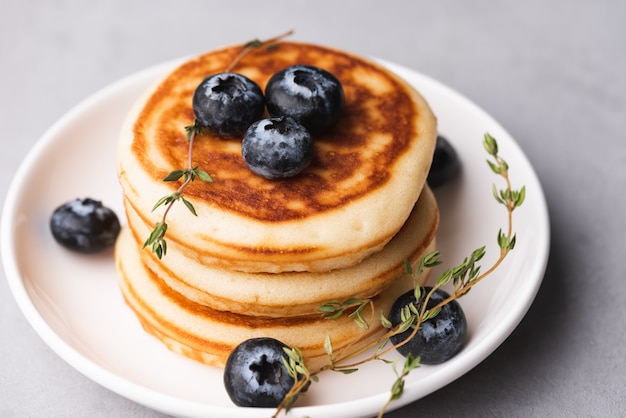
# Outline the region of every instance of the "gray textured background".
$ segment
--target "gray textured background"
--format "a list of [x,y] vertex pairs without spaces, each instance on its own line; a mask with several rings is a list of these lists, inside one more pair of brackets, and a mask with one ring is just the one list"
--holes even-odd
[[[623,0],[431,1],[191,1],[138,0],[72,1],[1,0],[0,5],[0,192],[3,197],[21,160],[42,133],[72,106],[106,85],[133,72],[169,59],[296,28],[296,39],[326,44],[403,64],[448,84],[488,111],[516,138],[538,172],[547,196],[552,223],[552,248],[547,273],[534,305],[512,336],[489,358],[462,378],[420,401],[388,415],[395,418],[421,416],[479,417],[614,417],[624,415],[626,359],[626,287],[624,276],[626,233],[624,184],[626,179],[626,4]],[[0,417],[131,417],[157,417],[161,416],[96,385],[64,363],[38,337],[17,308],[2,275],[0,281]]]

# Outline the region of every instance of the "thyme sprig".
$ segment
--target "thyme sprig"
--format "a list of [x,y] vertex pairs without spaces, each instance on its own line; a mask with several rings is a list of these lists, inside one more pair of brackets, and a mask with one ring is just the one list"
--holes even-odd
[[[418,277],[426,270],[441,264],[440,253],[436,251],[430,253],[421,258],[416,267],[405,261],[405,271],[415,281],[414,290],[416,302],[408,304],[401,310],[401,322],[394,327],[381,311],[379,321],[387,331],[382,337],[361,347],[344,350],[338,355],[333,351],[331,338],[327,335],[324,346],[330,361],[312,374],[306,368],[302,357],[298,365],[305,382],[298,381],[286,396],[284,401],[278,408],[275,416],[287,405],[292,406],[302,389],[319,373],[326,370],[350,373],[357,371],[359,365],[376,359],[392,365],[396,378],[392,385],[389,398],[380,411],[378,417],[382,417],[392,401],[400,398],[404,390],[405,380],[411,371],[419,367],[420,359],[407,354],[400,372],[395,369],[399,360],[388,361],[383,357],[411,340],[419,330],[424,321],[436,317],[445,305],[464,296],[476,285],[494,272],[501,264],[509,253],[515,246],[516,236],[513,232],[513,212],[524,202],[526,194],[525,186],[518,190],[512,189],[509,177],[509,166],[499,154],[497,141],[487,132],[482,144],[491,158],[486,161],[492,171],[504,179],[506,187],[499,189],[493,184],[493,193],[495,200],[507,209],[507,226],[505,231],[498,230],[497,241],[500,251],[499,256],[487,270],[481,273],[480,262],[486,254],[486,246],[477,248],[459,264],[443,271],[428,291],[419,284]],[[330,302],[321,306],[319,310],[324,317],[330,319],[337,318],[346,313],[351,315],[368,304],[374,305],[371,301],[362,301],[355,298],[340,302]],[[432,296],[436,290],[450,284],[454,287],[449,297],[431,308],[426,307]],[[409,336],[397,344],[390,345],[390,338],[411,329]],[[377,347],[374,353],[362,360],[350,362],[354,358],[374,348]],[[365,323],[356,324],[366,329],[370,326],[362,316],[355,316]]]
[[169,195],[163,197],[156,202],[152,209],[152,212],[163,205],[166,207],[160,222],[156,223],[149,236],[144,243],[142,248],[151,247],[153,253],[160,259],[167,253],[167,243],[164,238],[168,228],[166,221],[167,216],[172,207],[175,202],[180,200],[194,216],[197,216],[196,210],[191,202],[184,197],[183,192],[186,187],[197,178],[205,182],[213,182],[212,178],[206,171],[198,169],[198,166],[193,166],[192,159],[193,144],[197,135],[202,135],[204,131],[198,120],[194,119],[193,124],[185,127],[186,135],[186,139],[188,143],[188,155],[187,168],[170,172],[167,176],[162,179],[166,182],[178,181],[183,177],[183,182],[176,191]]
[[381,413],[379,415],[380,418],[393,400],[399,399],[402,395],[404,390],[405,379],[411,371],[419,367],[420,359],[419,357],[414,357],[410,352],[406,357],[403,366],[402,371],[398,372],[396,368],[397,361],[391,362],[393,370],[396,375],[396,379],[392,385],[390,397],[388,399],[381,409]]
[[[160,259],[167,254],[167,244],[165,237],[168,227],[166,220],[169,212],[175,202],[181,201],[194,216],[197,216],[195,208],[191,202],[185,198],[183,192],[186,187],[197,178],[205,182],[213,182],[212,177],[205,171],[193,165],[192,157],[194,141],[196,137],[204,134],[204,128],[196,118],[191,125],[185,126],[186,138],[188,144],[188,159],[186,168],[171,171],[162,181],[169,182],[178,181],[182,178],[182,183],[176,191],[159,199],[153,207],[152,212],[161,206],[165,206],[164,212],[160,221],[155,224],[148,237],[145,241],[142,248],[150,247],[153,253]],[[264,40],[255,39],[245,43],[241,51],[226,68],[225,72],[230,72],[240,63],[243,58],[255,49],[263,47],[271,48],[278,41],[292,34],[294,30],[290,30],[280,35]]]

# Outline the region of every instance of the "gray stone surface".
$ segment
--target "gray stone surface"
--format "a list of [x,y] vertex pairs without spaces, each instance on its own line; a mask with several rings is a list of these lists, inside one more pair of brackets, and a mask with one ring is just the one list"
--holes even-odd
[[[294,27],[297,39],[326,44],[399,63],[437,79],[467,96],[499,120],[519,143],[535,167],[546,192],[551,217],[552,249],[545,279],[534,304],[521,324],[493,355],[457,381],[419,401],[389,414],[393,418],[421,416],[475,417],[615,417],[624,415],[626,359],[626,285],[624,281],[626,181],[626,32],[623,25],[626,9],[623,0],[433,1],[233,1],[155,1],[3,0],[0,4],[0,193],[3,197],[20,162],[43,132],[72,106],[99,89],[128,74],[166,60],[257,37],[267,37]],[[0,272],[0,417],[158,417],[163,416],[116,395],[87,379],[58,358],[32,330],[10,294],[4,275]]]

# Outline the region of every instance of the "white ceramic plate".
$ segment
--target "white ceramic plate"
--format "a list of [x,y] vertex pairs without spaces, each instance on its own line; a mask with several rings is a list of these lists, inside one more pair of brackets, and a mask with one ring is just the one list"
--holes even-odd
[[[104,89],[77,106],[47,131],[23,162],[7,194],[2,220],[2,240],[3,262],[14,297],[28,320],[44,341],[65,361],[91,379],[105,387],[143,405],[172,415],[190,417],[267,417],[267,410],[236,408],[229,400],[223,387],[221,371],[198,364],[168,351],[154,338],[144,333],[118,292],[111,252],[94,256],[77,255],[66,251],[53,241],[48,228],[49,216],[58,205],[78,197],[95,197],[122,215],[121,194],[115,174],[115,148],[119,128],[129,107],[144,89],[172,68],[175,63],[167,63],[133,75]],[[446,268],[458,263],[475,248],[487,244],[486,263],[495,259],[498,251],[496,240],[497,231],[505,225],[505,210],[492,198],[492,184],[501,182],[485,164],[487,156],[481,144],[484,132],[488,132],[498,140],[502,156],[508,161],[514,188],[527,185],[527,200],[513,217],[519,243],[500,269],[461,300],[469,322],[469,338],[463,351],[444,365],[420,367],[407,378],[404,395],[390,407],[397,408],[431,393],[466,373],[493,352],[510,334],[525,314],[536,294],[546,267],[549,243],[549,224],[546,205],[540,184],[530,164],[514,140],[496,121],[468,100],[438,82],[400,66],[385,63],[420,90],[431,104],[438,117],[440,130],[455,146],[462,159],[463,169],[461,176],[436,192],[441,207],[442,223],[438,239]],[[361,417],[375,415],[387,399],[395,376],[390,366],[377,362],[368,364],[355,374],[324,373],[293,412],[292,417]]]

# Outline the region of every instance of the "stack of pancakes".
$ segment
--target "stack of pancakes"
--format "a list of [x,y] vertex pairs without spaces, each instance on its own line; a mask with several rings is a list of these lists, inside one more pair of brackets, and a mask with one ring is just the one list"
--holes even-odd
[[[160,259],[147,248],[141,249],[155,224],[162,220],[164,207],[153,210],[154,203],[175,191],[181,183],[162,181],[171,171],[188,167],[188,144],[184,127],[193,124],[192,94],[206,76],[223,71],[241,51],[241,46],[214,51],[185,62],[138,100],[121,131],[118,152],[118,173],[123,192],[128,225],[118,239],[115,256],[122,294],[147,331],[162,341],[172,350],[208,364],[223,365],[232,349],[245,339],[261,336],[277,338],[290,346],[300,348],[312,370],[325,362],[324,341],[329,335],[336,352],[351,344],[361,344],[383,332],[378,320],[379,311],[387,313],[394,300],[414,284],[405,273],[405,259],[413,263],[433,247],[439,219],[436,201],[425,183],[436,142],[436,121],[427,103],[412,87],[380,65],[341,51],[303,43],[281,42],[270,48],[258,48],[249,54],[233,69],[258,83],[262,90],[272,74],[295,63],[315,65],[333,73],[344,85],[345,103],[339,122],[331,130],[315,137],[314,160],[306,170],[292,179],[269,180],[251,173],[241,157],[241,138],[223,139],[208,133],[195,137],[191,164],[210,173],[214,182],[193,181],[183,192],[198,214],[194,216],[180,201],[174,204],[167,216],[167,254]],[[353,298],[372,299],[374,308],[369,330],[360,329],[347,315],[334,320],[323,319],[316,309],[323,303]]]

